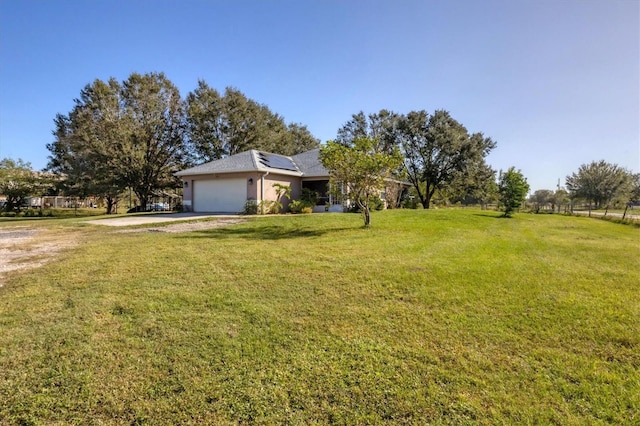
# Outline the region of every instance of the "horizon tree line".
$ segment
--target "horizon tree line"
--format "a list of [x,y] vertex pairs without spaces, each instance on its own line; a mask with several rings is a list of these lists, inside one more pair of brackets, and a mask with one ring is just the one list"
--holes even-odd
[[[301,123],[286,123],[283,117],[234,88],[227,87],[222,94],[200,79],[196,88],[183,99],[175,85],[162,73],[133,74],[122,83],[113,78],[106,81],[97,79],[83,88],[69,114],[57,114],[54,120],[53,141],[47,145],[50,155],[46,170],[62,177],[49,184],[49,191],[80,197],[99,196],[105,200],[108,214],[112,212],[119,194],[130,188],[137,197],[141,207],[146,206],[153,192],[181,186],[174,172],[198,163],[208,162],[250,149],[257,149],[284,155],[292,155],[320,147],[320,141]],[[366,138],[372,141],[372,152],[384,154],[400,153],[402,161],[393,172],[394,177],[410,182],[416,199],[425,208],[430,208],[436,193],[440,199],[483,205],[498,200],[499,189],[498,174],[486,162],[486,157],[498,144],[480,132],[471,133],[446,110],[437,110],[431,114],[424,110],[401,114],[384,109],[374,114],[355,113],[337,132],[334,142],[346,147],[353,147],[356,140]],[[628,171],[601,161],[582,168],[566,179],[570,198],[586,198],[598,208],[633,187],[633,175]],[[11,169],[25,169],[29,163],[3,162],[0,178],[7,181]],[[0,182],[0,193],[9,191],[7,183]]]

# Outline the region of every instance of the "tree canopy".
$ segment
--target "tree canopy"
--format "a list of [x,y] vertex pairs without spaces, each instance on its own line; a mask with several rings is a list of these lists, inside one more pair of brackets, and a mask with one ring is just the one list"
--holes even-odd
[[538,189],[530,196],[529,200],[534,206],[536,213],[538,213],[540,209],[544,209],[547,206],[554,204],[554,199],[555,195],[552,190],[544,189]]
[[630,183],[629,202],[633,204],[640,204],[640,173],[631,174]]
[[334,141],[346,146],[353,146],[355,139],[368,138],[376,142],[375,150],[379,152],[390,154],[394,152],[395,148],[401,146],[397,134],[398,123],[401,117],[399,114],[384,109],[377,113],[366,115],[361,110],[358,114],[353,114],[351,119],[344,124],[337,132],[337,139]]
[[116,158],[111,157],[113,166],[123,178],[127,186],[131,187],[140,200],[140,205],[144,208],[153,192],[165,188],[178,187],[180,183],[173,174],[184,167],[187,150],[184,137],[184,108],[178,89],[162,74],[133,74],[123,84],[124,117],[129,124],[125,138],[116,145]]
[[476,181],[475,186],[485,191],[489,191],[486,177],[491,175],[484,162],[484,158],[497,144],[489,138],[485,138],[482,133],[469,134],[466,128],[452,117],[447,111],[438,110],[431,115],[423,111],[413,111],[402,117],[399,122],[398,135],[405,157],[405,164],[409,180],[411,181],[424,208],[429,208],[431,200],[437,190],[450,183],[462,173],[466,173]]
[[281,116],[273,112],[266,106],[249,99],[237,89],[227,88],[223,95],[200,79],[197,89],[187,95],[186,106],[187,137],[190,143],[192,151],[197,161],[210,161],[251,149],[256,149],[284,155],[292,155],[319,147],[319,140],[313,137],[305,125],[297,123],[286,124]]
[[444,184],[440,192],[446,194],[450,202],[460,202],[466,204],[480,204],[484,210],[489,203],[496,200],[498,190],[496,180],[496,173],[483,159],[469,164],[465,169],[454,174],[450,182]]
[[505,172],[500,174],[498,188],[500,203],[504,211],[504,217],[511,217],[514,211],[520,207],[525,200],[530,188],[525,177],[523,175],[520,170],[516,170],[513,166]]
[[121,85],[113,78],[106,82],[97,80],[83,88],[71,112],[67,115],[58,114],[55,119],[54,142],[47,146],[51,154],[48,169],[64,177],[57,184],[66,194],[84,197],[90,195],[104,197],[107,202],[107,213],[111,212],[118,193],[125,185],[124,179],[111,166],[115,160],[111,158],[117,145],[125,136],[126,126],[121,109]]
[[112,78],[107,82],[96,80],[83,89],[72,110],[68,115],[58,114],[55,121],[54,142],[47,146],[51,154],[48,169],[64,176],[63,183],[67,192],[79,195],[100,195],[106,198],[109,213],[114,197],[128,187],[136,194],[143,208],[155,191],[180,185],[172,174],[184,166],[187,151],[184,136],[184,110],[178,89],[161,73],[139,74],[134,72],[127,80],[121,83]]
[[348,146],[334,141],[330,141],[320,149],[320,161],[330,172],[330,186],[334,188],[341,188],[346,198],[357,205],[363,214],[365,228],[370,226],[370,205],[375,197],[379,197],[380,192],[385,188],[385,179],[390,177],[391,173],[399,167],[402,162],[402,158],[398,148],[389,154],[377,150],[379,141],[368,138],[354,138]]
[[50,152],[48,169],[63,176],[60,185],[67,194],[103,196],[107,201],[107,209],[109,213],[117,194],[131,187],[143,209],[153,194],[168,188],[178,188],[180,183],[173,174],[180,169],[197,162],[209,161],[250,149],[258,149],[286,155],[291,155],[318,147],[319,142],[304,125],[297,123],[285,124],[283,118],[266,107],[248,98],[237,89],[227,88],[223,96],[200,80],[198,87],[183,100],[176,87],[163,73],[132,74],[122,83],[111,77],[108,81],[96,80],[83,88],[71,111],[67,114],[58,114],[55,119],[54,141],[46,146]]
[[589,204],[594,203],[596,209],[606,206],[612,201],[614,197],[620,196],[628,200],[631,193],[632,181],[632,177],[631,173],[615,164],[602,160],[580,165],[579,170],[566,177],[566,185],[572,199],[581,198],[585,199]]
[[[124,81],[97,79],[83,88],[70,113],[55,115],[54,141],[47,145],[50,155],[47,169],[60,175],[57,185],[67,194],[81,196],[95,195],[106,198],[109,213],[118,195],[128,188],[136,194],[141,207],[145,207],[154,193],[169,188],[178,188],[180,183],[173,173],[196,162],[210,161],[251,149],[256,149],[284,155],[293,155],[319,147],[320,143],[302,123],[285,123],[283,117],[230,86],[222,94],[203,81],[183,100],[176,86],[162,73],[134,74]],[[499,194],[503,204],[510,184],[507,180],[521,173],[513,168],[503,174],[496,187],[495,172],[485,161],[497,142],[479,132],[472,134],[446,110],[436,110],[432,115],[424,110],[400,114],[383,109],[373,114],[356,113],[338,130],[336,140],[321,149],[327,163],[341,157],[353,159],[353,172],[362,173],[380,166],[384,175],[394,174],[410,181],[421,204],[428,209],[437,191],[445,199],[485,205]],[[581,166],[579,170],[565,179],[571,199],[583,198],[598,208],[613,202],[637,202],[639,177],[620,167],[602,160]],[[533,198],[538,205],[561,203],[546,193],[538,193]],[[377,186],[370,182],[351,196],[356,205],[367,199],[356,195],[358,191],[368,194]],[[369,165],[360,155],[367,152],[373,159]],[[341,176],[367,182],[362,176],[346,175]],[[395,165],[397,157],[404,161]]]
[[376,151],[390,153],[399,147],[404,157],[404,168],[407,176],[424,208],[428,208],[436,191],[441,190],[458,199],[475,201],[484,205],[495,196],[495,171],[484,162],[486,156],[497,144],[489,138],[485,138],[482,133],[469,134],[464,126],[451,117],[449,112],[440,109],[431,114],[424,111],[412,111],[405,115],[383,109],[378,113],[366,115],[362,112],[357,113],[338,130],[336,142],[346,146],[352,146],[354,140],[361,138],[369,138],[376,141]]
[[32,171],[30,163],[22,161],[21,159],[15,160],[5,158],[0,161],[0,193],[6,197],[6,203],[3,209],[8,212],[10,211],[19,210],[28,197],[42,195],[45,185],[45,180],[36,173]]

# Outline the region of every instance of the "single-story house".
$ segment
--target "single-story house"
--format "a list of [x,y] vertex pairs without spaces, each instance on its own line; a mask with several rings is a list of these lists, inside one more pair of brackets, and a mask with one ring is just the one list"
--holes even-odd
[[[248,200],[258,203],[264,200],[276,200],[276,190],[273,184],[289,185],[291,189],[291,199],[300,199],[303,187],[318,192],[318,206],[313,210],[324,211],[328,202],[331,211],[343,211],[341,200],[335,200],[328,192],[329,173],[319,161],[319,148],[289,157],[256,150],[250,150],[184,170],[175,173],[183,182],[183,206],[186,211],[203,212],[236,213],[243,211]],[[279,201],[286,207],[288,200],[283,199]]]
[[[289,185],[291,189],[291,200],[300,199],[303,187],[318,194],[317,206],[313,207],[315,212],[334,211],[343,211],[343,199],[332,196],[329,190],[329,172],[319,161],[319,148],[289,157],[256,150],[250,150],[184,170],[175,173],[183,182],[183,207],[185,211],[225,213],[237,213],[243,211],[248,201],[260,202],[270,200],[275,200],[277,195],[274,184]],[[288,200],[283,197],[280,201],[286,211]]]

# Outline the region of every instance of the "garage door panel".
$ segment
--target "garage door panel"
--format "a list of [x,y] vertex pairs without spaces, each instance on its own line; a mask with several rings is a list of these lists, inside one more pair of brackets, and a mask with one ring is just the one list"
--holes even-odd
[[194,212],[214,212],[237,213],[243,210],[246,200],[246,180],[242,178],[240,179],[224,179],[195,181],[193,190]]

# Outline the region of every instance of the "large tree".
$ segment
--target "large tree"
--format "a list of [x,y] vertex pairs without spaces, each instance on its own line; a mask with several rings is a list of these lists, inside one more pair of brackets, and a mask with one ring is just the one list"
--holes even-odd
[[230,152],[229,142],[226,135],[227,127],[223,100],[218,91],[208,86],[205,81],[200,80],[196,89],[188,94],[186,100],[186,110],[187,136],[197,158],[206,162],[221,158]]
[[540,189],[542,190],[537,190],[530,196],[529,200],[534,206],[536,213],[543,209],[547,206],[553,206],[555,203],[555,196],[554,191],[545,189]]
[[620,195],[624,192],[629,190],[631,174],[625,169],[613,164],[602,160],[581,165],[578,170],[566,178],[566,185],[572,199],[580,198],[585,199],[591,208],[592,202],[596,209],[608,206],[613,198]]
[[498,188],[500,203],[504,211],[504,217],[511,217],[514,211],[518,209],[525,200],[530,187],[521,171],[511,167],[506,172],[500,173]]
[[123,84],[122,96],[124,106],[123,113],[129,127],[126,138],[116,145],[115,156],[110,156],[113,166],[124,179],[125,183],[132,189],[139,199],[141,208],[145,208],[152,194],[159,190],[178,187],[181,182],[173,175],[184,166],[187,151],[184,136],[184,109],[178,88],[161,73],[154,73],[142,75],[134,73]]
[[629,203],[636,204],[640,203],[640,173],[631,174],[630,181]]
[[320,140],[313,135],[307,127],[307,126],[300,123],[289,123],[287,127],[287,133],[285,137],[285,141],[282,145],[283,148],[287,148],[281,153],[284,155],[293,155],[315,149],[320,146]]
[[[413,111],[400,119],[398,126],[397,134],[404,152],[408,179],[411,181],[424,208],[429,208],[433,196],[437,190],[450,183],[462,173],[468,172],[474,167],[481,171],[485,156],[497,145],[490,138],[486,138],[480,133],[469,134],[466,128],[452,117],[447,111],[437,110],[432,116],[424,111]],[[484,172],[489,171],[485,168]]]
[[112,166],[113,161],[111,157],[115,148],[126,136],[125,120],[122,118],[121,85],[113,78],[106,82],[98,80],[84,87],[71,112],[66,116],[59,113],[55,119],[54,142],[47,146],[51,153],[48,169],[63,176],[56,185],[66,194],[83,197],[90,195],[102,197],[106,200],[107,214],[112,213],[118,194],[125,185],[123,178]]
[[138,198],[141,207],[145,208],[152,194],[159,190],[178,186],[179,182],[172,174],[185,165],[186,151],[184,136],[184,110],[178,89],[162,73],[134,74],[121,84],[113,78],[106,82],[97,80],[83,89],[72,110],[68,115],[58,115],[55,121],[54,142],[47,146],[51,154],[48,168],[63,175],[67,191],[79,195],[104,195],[107,199],[108,210],[112,204],[110,201],[121,191],[130,187]]
[[566,208],[568,205],[569,194],[564,188],[558,187],[554,193],[552,201],[554,211],[557,206],[557,211],[560,212],[563,205]]
[[465,169],[455,174],[451,182],[445,185],[443,190],[447,195],[451,202],[460,202],[466,205],[473,204],[480,204],[482,209],[486,209],[488,204],[496,200],[497,195],[496,172],[483,160],[469,164]]
[[0,161],[0,193],[6,197],[6,202],[3,209],[7,212],[17,210],[18,212],[28,197],[42,195],[44,187],[42,177],[38,174],[31,170],[31,164],[20,159],[16,160],[5,158]]
[[402,162],[402,158],[398,149],[389,154],[377,150],[379,143],[375,140],[367,138],[357,138],[352,140],[350,146],[336,142],[330,141],[320,149],[320,160],[330,173],[330,186],[334,188],[343,188],[343,193],[346,198],[357,205],[363,214],[364,226],[369,227],[371,222],[370,205],[385,187],[386,179],[390,177],[392,172],[398,169]]
[[227,88],[223,95],[200,79],[197,89],[187,95],[186,101],[187,107],[187,135],[195,157],[199,161],[210,161],[251,149],[258,149],[284,155],[292,155],[319,147],[319,142],[304,125],[293,123],[287,125],[281,116],[271,111],[268,107],[248,98],[237,89]]
[[379,152],[390,154],[399,146],[399,141],[396,133],[399,121],[401,117],[400,115],[391,111],[384,109],[377,113],[366,115],[361,110],[358,114],[353,114],[351,119],[344,124],[337,132],[337,137],[335,141],[347,146],[352,146],[355,140],[361,138],[368,138],[377,142],[376,150]]

